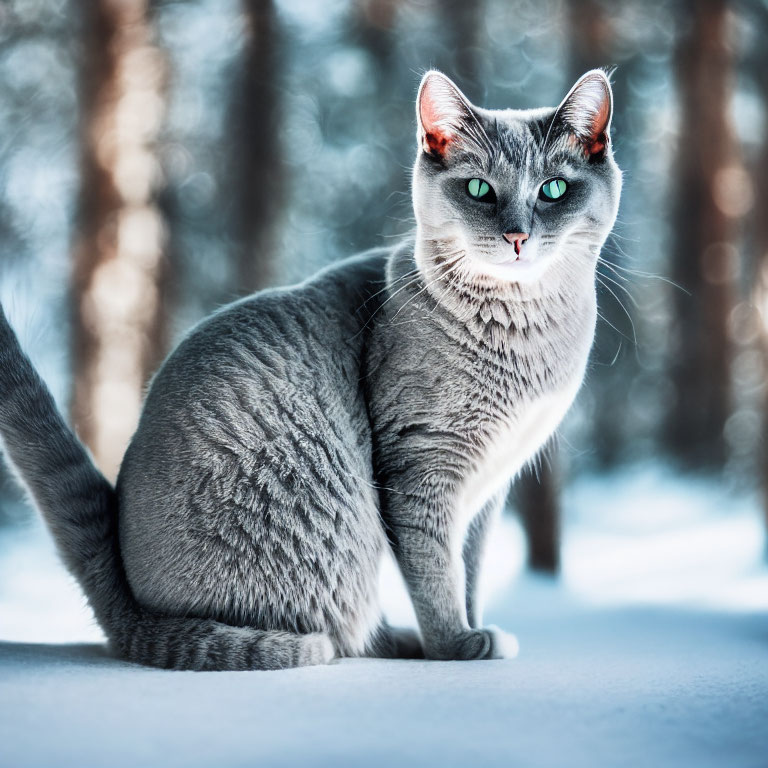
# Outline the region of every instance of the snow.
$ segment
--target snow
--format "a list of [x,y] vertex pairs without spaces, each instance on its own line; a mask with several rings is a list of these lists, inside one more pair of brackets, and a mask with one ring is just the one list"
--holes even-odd
[[[346,660],[327,666],[277,672],[227,673],[179,673],[140,668],[109,658],[99,644],[100,634],[74,585],[63,576],[47,537],[37,525],[0,543],[0,766],[215,766],[275,765],[387,766],[399,763],[420,765],[587,766],[768,766],[768,570],[763,564],[764,540],[757,498],[709,480],[679,479],[652,465],[605,478],[585,478],[566,489],[563,572],[560,582],[524,575],[522,532],[510,517],[494,538],[485,581],[490,598],[485,620],[517,634],[522,649],[516,661],[452,662]],[[382,578],[388,614],[400,624],[413,620],[395,569],[387,568]]]
[[270,765],[388,766],[402,763],[418,765],[580,766],[766,766],[768,755],[768,617],[756,615],[679,612],[649,608],[585,610],[543,609],[551,597],[557,604],[557,587],[529,582],[517,590],[519,603],[535,598],[541,606],[533,617],[513,601],[508,612],[492,612],[491,619],[516,630],[524,648],[516,661],[448,663],[364,660],[347,660],[327,666],[277,672],[229,673],[176,673],[137,668],[109,658],[96,645],[0,644],[0,678],[3,692],[0,725],[0,764],[11,766],[211,766]]

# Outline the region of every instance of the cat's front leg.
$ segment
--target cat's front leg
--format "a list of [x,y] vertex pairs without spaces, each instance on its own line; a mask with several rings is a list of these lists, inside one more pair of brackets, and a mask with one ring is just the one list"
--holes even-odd
[[413,499],[403,495],[394,508],[390,503],[387,518],[394,551],[409,590],[422,634],[425,656],[432,659],[458,660],[512,658],[517,655],[518,648],[516,639],[496,628],[473,628],[469,626],[465,601],[464,572],[461,545],[457,546],[454,536],[457,521],[451,511],[426,507],[422,504],[415,504]]
[[475,628],[482,626],[482,603],[479,589],[482,563],[490,530],[497,521],[506,497],[507,489],[505,489],[487,502],[471,522],[464,541],[462,554],[465,570],[465,596],[468,621],[470,627]]

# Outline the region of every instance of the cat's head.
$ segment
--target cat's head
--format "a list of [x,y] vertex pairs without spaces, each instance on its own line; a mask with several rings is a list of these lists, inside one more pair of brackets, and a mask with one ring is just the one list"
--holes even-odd
[[532,288],[574,270],[593,271],[599,251],[615,220],[621,188],[621,174],[613,159],[610,140],[612,93],[608,78],[602,70],[592,70],[580,78],[557,108],[526,110],[487,110],[473,106],[448,77],[432,70],[422,80],[416,104],[419,148],[413,176],[413,199],[418,228],[416,262],[428,280],[440,276],[453,266],[455,276],[490,287],[516,286]]

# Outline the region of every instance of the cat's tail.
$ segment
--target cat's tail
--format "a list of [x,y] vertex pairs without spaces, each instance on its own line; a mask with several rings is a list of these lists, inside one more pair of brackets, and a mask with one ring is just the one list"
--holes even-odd
[[115,653],[130,661],[163,668],[208,670],[273,669],[329,662],[335,653],[329,637],[323,634],[304,635],[231,626],[211,620],[157,616],[141,607],[133,596],[124,571],[119,548],[116,491],[94,465],[88,453],[61,416],[50,393],[23,351],[0,306],[0,434],[5,450],[48,524],[64,563],[79,582]]

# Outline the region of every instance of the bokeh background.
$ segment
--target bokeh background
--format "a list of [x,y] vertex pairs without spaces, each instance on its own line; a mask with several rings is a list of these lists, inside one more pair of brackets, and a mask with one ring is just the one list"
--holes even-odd
[[[489,581],[501,586],[530,565],[584,600],[714,605],[723,610],[768,610],[768,578],[765,563],[768,312],[768,2],[762,0],[249,0],[5,0],[0,3],[0,298],[29,353],[103,470],[113,478],[139,415],[143,389],[159,363],[187,329],[213,309],[256,289],[300,280],[342,256],[395,241],[413,226],[408,180],[415,151],[414,96],[422,72],[433,66],[449,74],[476,104],[493,108],[555,106],[580,74],[594,66],[615,66],[614,149],[626,181],[616,230],[604,250],[598,278],[601,319],[586,385],[547,456],[518,482],[493,550]],[[6,468],[0,470],[0,618],[9,639],[80,638],[95,631],[79,595],[55,560],[49,539]]]

